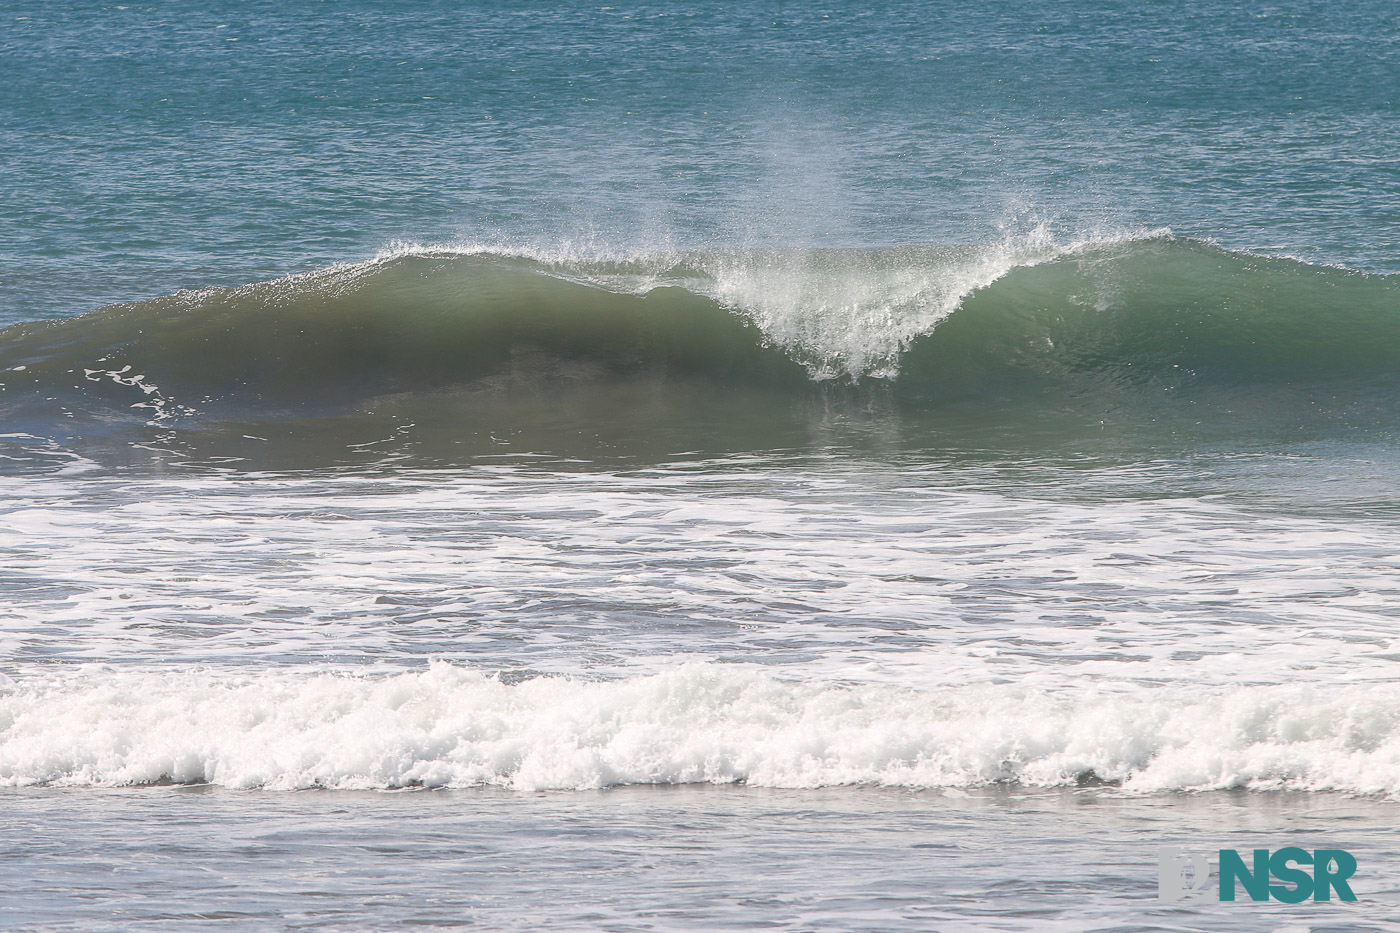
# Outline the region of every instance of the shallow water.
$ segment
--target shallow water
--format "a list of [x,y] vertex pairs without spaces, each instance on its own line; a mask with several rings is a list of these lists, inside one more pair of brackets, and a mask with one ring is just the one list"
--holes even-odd
[[736,787],[623,788],[561,795],[500,792],[306,793],[233,792],[210,788],[0,791],[6,925],[13,929],[94,930],[190,928],[315,930],[472,927],[509,930],[595,929],[616,931],[741,929],[866,930],[1388,930],[1399,920],[1395,872],[1377,872],[1355,884],[1358,902],[1293,905],[1243,903],[1164,907],[1155,900],[1157,846],[1246,847],[1280,838],[1307,848],[1345,844],[1362,865],[1394,864],[1393,804],[1327,795],[1237,793],[1136,798],[1102,790],[927,792],[850,788],[793,791]]
[[[1392,4],[1067,2],[1041,8],[726,4],[279,4],[197,2],[0,8],[0,451],[0,926],[17,929],[378,929],[1361,930],[1397,928],[1393,820],[1400,786],[1400,688],[1396,685],[1400,336],[1397,12]],[[1158,847],[1276,849],[1289,844],[1354,852],[1359,903],[1171,906],[1155,899]]]

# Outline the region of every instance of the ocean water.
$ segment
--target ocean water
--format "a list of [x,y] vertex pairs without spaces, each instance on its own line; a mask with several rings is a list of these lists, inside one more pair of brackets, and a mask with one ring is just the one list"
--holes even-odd
[[[0,928],[19,930],[536,930],[1364,931],[1400,929],[1400,255],[1400,9],[1388,2],[944,4],[200,3],[0,5],[0,697]],[[1357,856],[1356,902],[1179,904],[1157,899],[1158,849],[1284,848],[1342,848]]]

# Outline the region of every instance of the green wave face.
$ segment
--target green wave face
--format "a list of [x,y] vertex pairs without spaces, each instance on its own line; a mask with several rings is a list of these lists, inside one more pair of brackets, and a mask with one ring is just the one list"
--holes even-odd
[[417,253],[236,289],[211,289],[101,309],[84,317],[12,327],[0,333],[0,410],[13,434],[61,445],[96,444],[111,452],[137,440],[233,458],[274,442],[307,462],[405,454],[451,459],[491,452],[646,454],[677,450],[769,449],[877,436],[897,446],[1000,447],[1112,437],[1129,443],[1318,438],[1393,431],[1400,369],[1400,280],[1241,254],[1163,237],[1063,247],[909,249],[841,252],[700,252],[600,262],[479,253]]
[[957,314],[917,343],[902,361],[911,392],[931,399],[999,392],[1029,379],[1119,389],[1205,386],[1280,386],[1392,378],[1400,364],[1400,283],[1395,276],[1368,275],[1285,260],[1229,253],[1197,243],[1163,240],[1015,269],[994,284],[968,297]]

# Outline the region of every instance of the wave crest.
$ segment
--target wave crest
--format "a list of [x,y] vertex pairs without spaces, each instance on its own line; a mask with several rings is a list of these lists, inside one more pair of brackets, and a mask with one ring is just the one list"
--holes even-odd
[[865,784],[929,789],[1012,782],[1035,787],[1112,782],[1133,793],[1228,788],[1326,790],[1388,795],[1400,792],[1400,695],[1389,689],[1320,691],[1316,688],[1252,687],[1225,693],[1168,687],[1119,695],[1086,687],[1047,694],[1010,686],[911,689],[785,681],[755,670],[696,663],[658,674],[597,683],[544,676],[514,684],[440,662],[421,672],[375,676],[267,671],[253,674],[175,673],[101,673],[15,680],[0,688],[0,784],[98,786],[170,782],[278,789],[500,786],[517,790],[580,789],[630,784],[743,783],[780,788]]
[[[556,428],[577,434],[576,421],[610,409],[667,422],[778,420],[813,400],[870,403],[873,391],[904,415],[977,409],[987,418],[1025,425],[1060,413],[1081,424],[1191,424],[1229,415],[1297,431],[1299,423],[1361,425],[1392,415],[1400,368],[1400,279],[1235,253],[1157,232],[1059,243],[1041,233],[990,246],[835,250],[693,251],[584,259],[564,253],[400,246],[366,263],[232,289],[206,289],[102,309],[80,318],[19,325],[0,332],[0,411],[15,428],[42,437],[146,425],[180,428],[235,421],[252,426],[293,417],[344,417],[392,407],[402,420],[471,425],[481,436],[495,436],[532,412],[561,413]],[[449,414],[438,410],[449,395],[461,403]]]

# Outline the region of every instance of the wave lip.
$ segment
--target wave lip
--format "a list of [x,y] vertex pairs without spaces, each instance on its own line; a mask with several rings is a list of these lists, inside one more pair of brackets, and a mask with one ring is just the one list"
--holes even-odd
[[528,261],[543,273],[625,294],[644,295],[658,288],[677,287],[711,299],[757,325],[765,341],[803,362],[815,379],[892,379],[899,373],[899,358],[910,345],[956,311],[964,299],[1014,270],[1139,243],[1172,239],[1168,228],[1120,232],[1100,232],[1062,240],[1043,225],[982,245],[912,246],[869,249],[797,249],[793,248],[701,249],[640,254],[610,254],[568,248],[506,250],[478,245],[436,247],[399,243],[380,253],[375,262],[414,257],[506,255]]
[[503,787],[518,790],[583,789],[632,784],[733,783],[798,788],[845,785],[947,788],[1010,782],[1039,787],[1107,782],[1140,793],[1228,788],[1322,790],[1393,795],[1400,793],[1400,694],[1393,690],[1337,690],[1254,687],[1219,693],[1175,687],[1116,694],[1087,687],[1048,694],[1007,686],[913,689],[785,681],[754,669],[695,663],[658,674],[598,682],[544,676],[514,684],[437,662],[425,671],[374,676],[278,671],[251,674],[91,672],[62,679],[23,678],[0,685],[0,782],[5,785],[104,786],[158,783],[211,783],[237,788]]
[[78,319],[18,325],[0,332],[0,414],[15,430],[58,441],[150,428],[200,431],[227,424],[231,438],[263,437],[294,418],[349,419],[378,414],[379,421],[326,432],[326,448],[340,451],[391,437],[444,450],[471,434],[485,450],[524,422],[531,452],[562,450],[560,437],[596,436],[616,448],[635,447],[644,424],[675,433],[765,422],[739,445],[769,434],[796,445],[823,406],[906,416],[949,416],[949,425],[1010,426],[1008,437],[1051,422],[1069,434],[1114,426],[1185,435],[1218,424],[1228,437],[1395,427],[1400,369],[1400,276],[1372,275],[1238,253],[1148,230],[1140,236],[1057,241],[1041,234],[978,247],[911,247],[870,250],[718,250],[585,258],[565,254],[401,247],[365,263],[234,289],[208,289],[99,310]]

